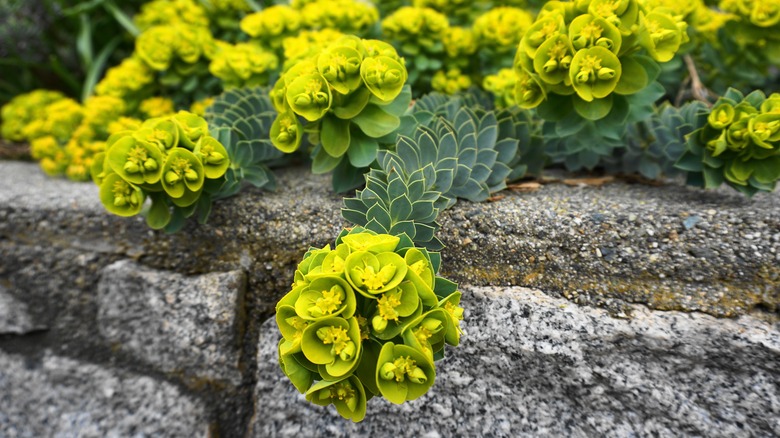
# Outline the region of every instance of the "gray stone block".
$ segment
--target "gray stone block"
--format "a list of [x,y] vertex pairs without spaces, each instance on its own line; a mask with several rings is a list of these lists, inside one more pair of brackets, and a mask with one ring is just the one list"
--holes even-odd
[[0,285],[0,334],[24,334],[44,327],[35,325],[30,315],[26,304],[19,301],[10,294],[4,286]]
[[130,261],[120,261],[106,267],[102,272],[98,287],[98,328],[101,335],[117,349],[129,353],[158,370],[168,373],[181,373],[186,376],[224,381],[236,385],[240,384],[241,376],[238,367],[241,337],[245,317],[243,307],[246,279],[242,270],[188,277],[168,271],[153,270]]
[[73,437],[87,438],[120,437],[207,437],[211,421],[201,401],[185,394],[176,386],[132,373],[47,354],[39,362],[0,352],[0,436],[8,438]]
[[426,437],[481,436],[511,437],[522,436],[724,436],[780,436],[780,334],[778,327],[746,315],[735,320],[719,320],[706,314],[652,311],[642,306],[634,306],[632,320],[610,318],[606,310],[579,306],[526,288],[463,288],[466,333],[459,348],[448,348],[446,359],[437,363],[438,377],[431,391],[418,400],[397,407],[380,398],[369,401],[368,414],[363,423],[355,424],[340,418],[332,407],[322,408],[306,402],[278,368],[276,347],[279,336],[273,319],[266,321],[260,329],[254,436],[413,436]]

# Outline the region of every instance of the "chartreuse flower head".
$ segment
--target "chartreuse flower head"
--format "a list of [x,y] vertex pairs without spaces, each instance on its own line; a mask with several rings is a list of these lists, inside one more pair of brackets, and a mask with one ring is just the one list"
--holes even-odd
[[657,62],[666,62],[672,59],[679,49],[682,42],[683,35],[675,20],[670,15],[663,13],[654,11],[649,13],[639,21],[647,30],[641,34],[640,43]]
[[354,251],[345,262],[345,269],[347,280],[359,293],[369,298],[376,298],[380,294],[398,286],[404,278],[408,268],[402,257],[392,252],[386,252],[375,254],[365,251]]
[[361,422],[365,416],[367,397],[363,386],[358,378],[354,376],[351,376],[338,381],[330,381],[324,380],[317,383],[306,393],[307,400],[321,406],[334,405],[341,416],[354,422]]
[[291,153],[297,150],[302,143],[303,126],[293,112],[290,110],[278,114],[272,125],[270,133],[272,144],[281,151],[285,153]]
[[596,16],[587,14],[576,17],[569,26],[569,37],[575,50],[597,46],[603,47],[616,54],[620,53],[622,41],[622,37],[619,30],[604,19]]
[[207,122],[203,118],[191,113],[184,111],[180,111],[172,117],[173,123],[174,121],[179,132],[180,146],[184,147],[191,150],[195,148],[197,142],[203,137],[209,135],[208,126]]
[[322,75],[318,73],[314,73],[298,77],[287,85],[286,99],[292,110],[309,121],[316,121],[323,117],[331,107],[332,95],[328,83]]
[[264,9],[261,11],[248,15],[241,20],[240,25],[241,30],[265,46],[274,49],[279,49],[282,45],[283,38],[296,35],[301,28],[302,22],[302,16],[300,12],[288,6],[276,5]]
[[392,342],[386,342],[382,348],[377,363],[377,385],[381,394],[389,401],[396,404],[401,404],[407,401],[415,400],[428,391],[435,381],[435,372],[433,364],[422,351],[406,345],[397,345]]
[[276,321],[281,333],[283,337],[283,341],[279,346],[279,352],[281,356],[301,352],[301,341],[303,332],[313,321],[307,320],[297,315],[295,308],[289,305],[277,305],[276,312]]
[[345,45],[334,45],[322,53],[317,60],[317,67],[321,75],[328,83],[332,87],[338,92],[342,94],[347,94],[355,90],[361,86],[360,68],[362,61],[362,53],[356,48]]
[[573,59],[574,49],[569,38],[566,35],[560,34],[547,40],[540,46],[536,56],[533,60],[533,66],[535,72],[543,82],[552,85],[560,84],[562,82],[570,83],[569,76],[569,69]]
[[523,70],[517,74],[517,79],[514,92],[516,104],[522,108],[534,108],[540,104],[546,97],[546,92],[537,76],[524,70]]
[[346,281],[336,276],[323,276],[315,279],[298,291],[299,295],[295,302],[295,312],[306,320],[317,320],[328,317],[337,316],[348,319],[354,315],[356,307],[356,302],[353,290]]
[[464,309],[460,306],[461,292],[455,291],[441,300],[438,307],[444,310],[449,321],[445,335],[446,342],[450,345],[457,346],[459,343],[462,332],[460,324],[463,319]]
[[177,148],[168,154],[162,170],[162,186],[165,191],[172,199],[175,204],[182,207],[185,207],[192,204],[196,201],[205,179],[204,168],[203,164],[193,153],[186,149],[182,148]]
[[617,56],[609,50],[600,46],[596,46],[579,50],[573,57],[569,73],[572,85],[579,97],[588,102],[606,97],[614,91],[622,73],[622,66]]
[[342,241],[353,251],[367,251],[376,254],[395,251],[400,242],[400,238],[396,236],[386,234],[366,233],[355,233],[343,236]]
[[329,317],[318,320],[307,326],[302,335],[301,346],[304,356],[312,363],[318,365],[319,373],[327,380],[332,380],[342,378],[352,373],[357,366],[362,349],[361,335],[357,319],[353,317],[348,319],[337,317]]
[[423,352],[429,361],[433,362],[435,354],[443,350],[445,343],[445,337],[450,331],[451,320],[446,311],[440,308],[436,308],[425,313],[416,318],[407,325],[403,333],[404,343],[415,348],[419,351]]
[[391,102],[400,94],[407,79],[407,73],[406,69],[402,63],[392,57],[386,56],[371,56],[364,59],[360,68],[360,74],[370,92],[380,100],[384,102]]
[[700,128],[689,135],[685,152],[675,165],[688,173],[688,184],[714,189],[724,182],[741,192],[750,196],[759,191],[772,191],[780,177],[780,113],[773,112],[775,96],[768,98],[760,90],[745,96],[731,88],[715,105],[709,114],[701,117]]
[[384,340],[388,340],[393,338],[399,334],[409,321],[409,319],[414,318],[420,314],[422,310],[421,302],[415,286],[410,281],[405,281],[394,288],[378,296],[376,304],[376,309],[370,320],[371,326],[371,332],[379,339]]
[[115,173],[111,173],[103,179],[100,188],[100,199],[105,208],[110,212],[116,215],[127,217],[136,215],[141,212],[145,198],[144,192],[138,187],[125,181],[121,176]]
[[115,141],[107,151],[107,160],[113,172],[117,173],[126,181],[136,185],[145,184],[154,184],[160,181],[163,169],[163,154],[159,147],[152,143],[138,140],[131,135],[127,135]]

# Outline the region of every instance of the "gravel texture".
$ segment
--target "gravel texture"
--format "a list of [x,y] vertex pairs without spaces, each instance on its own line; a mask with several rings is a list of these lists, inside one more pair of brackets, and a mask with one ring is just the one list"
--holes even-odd
[[633,320],[611,318],[606,310],[574,305],[568,301],[524,288],[466,287],[461,304],[466,308],[461,346],[447,349],[447,357],[437,364],[437,380],[429,393],[417,400],[397,407],[381,399],[370,400],[366,420],[357,424],[341,419],[332,407],[321,408],[305,401],[279,369],[276,351],[279,334],[273,319],[263,324],[260,334],[256,412],[252,436],[408,436],[431,437],[470,436],[514,437],[519,436],[581,437],[594,436],[704,436],[719,437],[780,435],[780,328],[748,316],[726,321],[699,313],[655,312],[641,306],[633,306]]
[[166,271],[151,270],[130,261],[120,261],[106,267],[102,272],[98,288],[98,329],[101,335],[118,350],[129,354],[165,373],[180,373],[197,378],[229,382],[234,385],[242,383],[238,367],[241,336],[239,332],[243,327],[243,307],[245,276],[242,270],[188,277]]
[[207,437],[211,421],[202,401],[186,396],[175,386],[132,373],[98,366],[47,353],[40,359],[25,358],[0,352],[0,435],[7,438],[76,437]]

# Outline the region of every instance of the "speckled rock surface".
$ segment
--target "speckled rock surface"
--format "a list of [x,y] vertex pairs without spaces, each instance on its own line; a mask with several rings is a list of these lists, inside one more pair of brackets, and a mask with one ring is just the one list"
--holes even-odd
[[130,354],[166,373],[180,372],[189,375],[212,380],[221,380],[237,386],[241,380],[238,365],[244,315],[245,276],[242,270],[188,277],[166,271],[153,270],[129,261],[120,261],[106,267],[102,272],[98,288],[98,328],[101,335],[117,349]]
[[258,361],[257,410],[253,431],[255,437],[280,436],[415,436],[426,437],[481,436],[511,437],[520,436],[776,436],[780,434],[780,329],[748,316],[726,321],[697,313],[657,312],[636,305],[633,320],[613,319],[605,310],[578,306],[530,289],[465,287],[462,303],[466,309],[464,328],[466,333],[459,348],[449,349],[447,358],[437,364],[437,379],[431,391],[420,399],[398,407],[378,399],[370,401],[367,418],[357,425],[341,419],[332,408],[321,408],[306,402],[279,370],[276,353],[278,333],[273,319],[262,324]]
[[0,436],[10,438],[71,437],[184,437],[206,437],[212,420],[199,400],[186,396],[175,386],[132,373],[114,369],[109,369],[49,354],[39,359],[25,358],[0,352]]
[[19,301],[9,294],[5,287],[0,284],[0,335],[5,334],[24,334],[36,329],[42,329],[42,326],[36,327],[28,311],[27,305]]

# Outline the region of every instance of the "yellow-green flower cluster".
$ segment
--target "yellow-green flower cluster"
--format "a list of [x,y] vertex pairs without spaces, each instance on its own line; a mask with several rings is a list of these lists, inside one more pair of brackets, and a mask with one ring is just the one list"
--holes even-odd
[[107,129],[109,136],[117,133],[122,131],[135,130],[140,129],[143,122],[143,120],[133,117],[122,116],[116,120],[109,123]]
[[306,4],[301,10],[304,26],[312,30],[325,29],[334,29],[349,34],[364,36],[379,21],[379,12],[372,4],[354,0],[318,0]]
[[283,41],[283,51],[284,63],[282,67],[282,72],[285,72],[298,63],[298,62],[317,55],[327,46],[342,38],[346,35],[336,30],[330,29],[325,29],[316,31],[303,31],[292,37],[285,38]]
[[30,141],[30,149],[31,157],[38,162],[41,168],[47,175],[54,176],[63,175],[67,166],[67,159],[65,150],[59,142],[52,136],[43,136]]
[[276,50],[282,46],[282,42],[285,38],[295,36],[301,31],[303,19],[302,15],[299,11],[288,6],[280,5],[276,5],[246,16],[241,20],[240,27],[243,32],[247,34],[255,41],[259,42],[262,46],[271,48]]
[[443,37],[443,43],[447,58],[446,63],[447,66],[465,68],[471,63],[471,56],[477,52],[478,47],[474,32],[471,28],[457,27],[449,27]]
[[708,116],[704,127],[689,134],[686,154],[678,161],[677,166],[689,172],[689,183],[712,188],[719,186],[723,182],[748,195],[752,195],[758,191],[772,191],[780,177],[780,94],[772,94],[768,98],[760,91],[755,91],[746,97],[732,88],[715,103]]
[[268,85],[271,74],[275,72],[279,65],[278,58],[274,53],[263,48],[258,44],[249,42],[225,46],[214,56],[208,69],[211,73],[222,80],[225,89],[241,87],[252,87]]
[[483,82],[483,88],[494,95],[496,108],[507,108],[516,105],[514,93],[516,78],[514,70],[509,68],[499,70],[496,74],[486,76]]
[[[446,53],[444,42],[449,33],[450,26],[447,17],[431,8],[402,7],[382,20],[382,27],[383,39],[392,43],[404,57],[408,58],[409,78],[412,89],[417,95],[425,94],[431,90],[432,75],[445,67],[445,63],[453,61]],[[453,67],[467,67],[462,57],[458,62],[451,62]],[[451,44],[453,39],[447,39]]]
[[206,12],[204,8],[194,0],[153,0],[143,5],[140,12],[134,16],[134,21],[139,30],[144,31],[155,26],[174,24],[183,24],[195,26],[205,27],[209,26],[209,20]]
[[[350,132],[342,132],[349,129],[350,119],[356,118],[367,110],[379,117],[384,113],[378,107],[392,102],[400,95],[407,78],[407,73],[403,60],[389,44],[375,40],[365,40],[352,36],[345,36],[308,58],[300,61],[282,75],[271,92],[272,102],[279,113],[271,129],[271,140],[278,149],[287,153],[295,151],[301,145],[303,130],[299,116],[309,122],[318,122],[328,114],[334,115],[323,128],[321,139],[324,149],[331,156],[339,159],[348,151]],[[373,117],[364,115],[361,121]],[[388,131],[373,137],[388,135]],[[339,141],[346,138],[346,145]],[[369,105],[369,101],[374,101],[376,105]]]
[[435,50],[434,46],[443,40],[450,26],[446,16],[430,8],[403,7],[382,20],[382,31],[385,39],[396,42],[404,47],[404,51],[413,54],[420,51],[427,51],[440,52],[444,49]]
[[108,70],[104,78],[96,85],[95,89],[96,95],[110,96],[117,97],[129,101],[135,100],[149,93],[148,90],[155,80],[154,73],[139,57],[131,56],[122,61],[118,66],[113,67]]
[[434,91],[438,91],[447,94],[454,94],[467,89],[473,84],[469,76],[462,74],[460,69],[455,68],[445,71],[443,70],[438,72],[433,76],[432,83],[432,87]]
[[676,54],[684,40],[685,22],[680,22],[663,8],[646,9],[636,0],[582,0],[574,2],[548,2],[545,8],[520,41],[515,60],[517,79],[515,98],[519,106],[526,108],[536,107],[552,93],[564,96],[575,95],[574,106],[583,117],[594,119],[603,118],[612,109],[612,93],[623,95],[634,94],[648,85],[648,74],[644,66],[634,55],[641,49],[657,62],[667,62]]
[[68,141],[80,124],[84,116],[82,107],[79,103],[72,99],[68,98],[62,98],[45,106],[42,114],[25,126],[22,132],[24,139],[30,140],[46,136],[50,136],[62,143]]
[[473,17],[481,11],[488,9],[492,6],[490,1],[482,0],[415,0],[411,3],[414,7],[427,8],[433,9],[449,17],[451,22],[464,25],[469,24],[473,21]]
[[174,115],[146,120],[139,129],[123,131],[112,135],[106,143],[105,153],[97,155],[90,169],[92,178],[100,188],[100,200],[109,212],[121,216],[131,216],[139,214],[148,195],[153,198],[151,225],[156,223],[161,228],[169,223],[171,215],[169,203],[176,207],[189,207],[198,201],[208,180],[222,178],[231,163],[223,145],[209,135],[207,123],[202,117],[182,111]]
[[147,66],[156,71],[165,71],[172,67],[183,73],[188,72],[194,64],[203,58],[210,59],[216,50],[216,45],[207,27],[178,24],[155,26],[151,27],[142,33],[136,41],[136,54],[145,62]]
[[476,19],[473,26],[473,30],[476,37],[477,43],[480,49],[486,49],[497,54],[505,53],[516,50],[518,44],[528,28],[533,24],[534,17],[529,13],[522,9],[510,7],[497,7],[482,15]]
[[145,118],[156,118],[171,115],[175,113],[174,103],[171,99],[163,97],[151,97],[141,102],[139,106],[139,110],[144,117]]
[[295,386],[309,401],[322,406],[333,404],[340,415],[355,422],[361,421],[366,415],[366,401],[373,396],[381,396],[396,404],[416,399],[429,391],[435,379],[434,359],[443,352],[445,344],[456,346],[460,339],[460,323],[463,317],[457,285],[436,275],[437,268],[427,250],[414,247],[408,239],[356,228],[340,235],[334,248],[310,249],[296,270],[293,288],[276,305],[276,322],[283,336],[278,345],[280,366]]
[[65,145],[65,151],[66,163],[64,168],[65,176],[72,180],[85,181],[89,179],[89,171],[97,155],[105,150],[105,141],[109,135],[109,126],[125,114],[127,109],[124,101],[118,98],[109,96],[94,96],[87,99],[83,106],[83,118],[80,124],[73,133]]
[[212,97],[208,97],[206,98],[192,103],[190,107],[190,112],[199,116],[202,117],[204,116],[207,108],[216,100]]
[[2,107],[0,114],[2,121],[0,128],[0,132],[3,138],[12,141],[22,141],[30,139],[24,133],[25,128],[33,121],[42,119],[46,114],[45,110],[46,106],[54,102],[64,99],[64,95],[60,92],[45,90],[34,90],[32,92],[18,95]]
[[719,5],[722,10],[732,14],[735,18],[730,24],[727,30],[731,36],[741,48],[764,55],[770,64],[780,64],[780,0],[722,0]]

